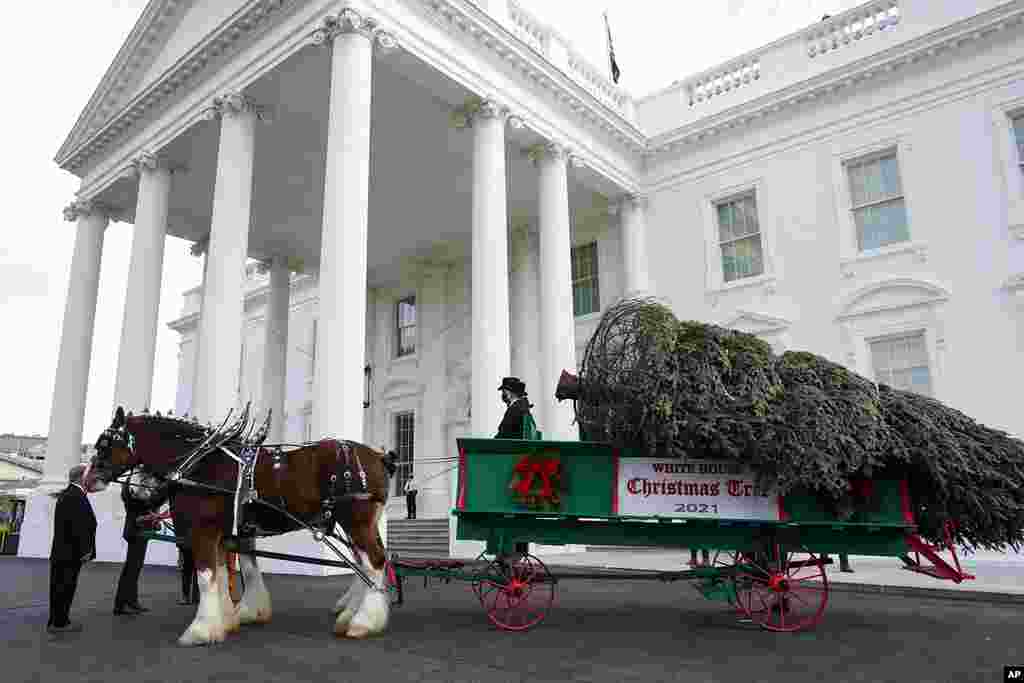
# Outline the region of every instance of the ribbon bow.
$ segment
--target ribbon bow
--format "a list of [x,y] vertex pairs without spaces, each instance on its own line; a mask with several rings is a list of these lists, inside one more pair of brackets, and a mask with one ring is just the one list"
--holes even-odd
[[535,477],[539,475],[541,479],[542,488],[539,495],[542,499],[549,500],[554,494],[552,479],[559,471],[560,464],[557,460],[549,459],[540,461],[536,460],[531,460],[530,456],[526,456],[514,467],[514,472],[520,475],[520,481],[515,487],[516,492],[521,496],[525,496],[529,494]]

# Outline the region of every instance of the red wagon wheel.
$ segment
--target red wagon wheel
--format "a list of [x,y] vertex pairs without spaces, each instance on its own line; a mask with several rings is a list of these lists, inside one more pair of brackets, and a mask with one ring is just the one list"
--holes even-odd
[[555,581],[545,565],[535,556],[526,554],[511,562],[500,559],[493,560],[486,570],[488,578],[474,583],[473,588],[490,621],[500,629],[511,631],[526,631],[545,619],[554,601],[555,591]]
[[820,621],[828,600],[828,580],[821,558],[810,552],[784,549],[776,545],[770,553],[742,554],[735,577],[736,590],[741,607],[750,620],[771,631],[793,632],[811,628]]
[[[720,569],[733,569],[750,563],[748,555],[741,551],[731,550],[716,550],[711,558],[711,566]],[[744,617],[749,616],[748,609],[741,604],[742,598],[737,587],[737,595],[738,601],[734,603],[730,600],[729,605],[735,609],[738,614]],[[759,612],[758,606],[754,605],[748,608]]]

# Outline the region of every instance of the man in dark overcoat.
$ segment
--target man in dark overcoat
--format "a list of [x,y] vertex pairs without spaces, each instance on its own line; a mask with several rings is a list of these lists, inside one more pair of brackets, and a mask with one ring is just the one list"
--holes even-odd
[[527,398],[526,385],[518,377],[504,377],[498,389],[501,393],[502,400],[508,406],[499,427],[495,438],[518,439],[524,438],[523,428],[525,416],[530,415],[531,406]]
[[178,605],[193,605],[199,603],[199,593],[195,561],[190,542],[191,529],[186,516],[175,513],[174,494],[172,494],[170,506],[175,535],[179,541],[177,545],[179,552],[181,583],[181,596],[178,601]]
[[52,634],[81,631],[81,624],[69,622],[69,614],[82,565],[96,558],[95,534],[97,523],[92,507],[86,497],[92,486],[86,465],[76,465],[69,470],[69,486],[60,493],[55,507],[53,540],[50,561],[50,609],[47,631]]
[[[531,406],[527,398],[526,384],[516,377],[504,377],[498,389],[501,393],[502,401],[508,406],[495,436],[498,439],[525,439],[524,428],[525,418],[530,415]],[[516,553],[528,554],[529,544],[525,542],[515,543]]]
[[139,603],[138,588],[139,575],[144,564],[148,540],[140,535],[142,531],[149,530],[137,518],[150,512],[148,504],[133,497],[127,484],[121,486],[121,498],[126,511],[126,515],[123,536],[128,545],[126,556],[116,591],[113,611],[115,615],[135,614],[150,611]]

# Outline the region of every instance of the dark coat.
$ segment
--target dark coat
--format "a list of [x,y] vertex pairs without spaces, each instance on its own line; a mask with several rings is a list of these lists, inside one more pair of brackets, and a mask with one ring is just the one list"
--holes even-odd
[[62,491],[56,503],[54,518],[54,533],[51,551],[51,560],[61,562],[79,562],[95,558],[96,519],[92,507],[83,490],[72,484]]
[[150,512],[149,506],[145,503],[136,500],[129,495],[127,485],[122,485],[121,490],[121,498],[126,510],[126,515],[123,536],[124,540],[128,542],[135,540],[140,532],[150,530],[143,525],[138,523],[137,518]]
[[524,418],[530,414],[530,404],[526,398],[518,398],[509,405],[499,426],[498,432],[495,438],[518,439],[524,438],[523,431],[523,426]]

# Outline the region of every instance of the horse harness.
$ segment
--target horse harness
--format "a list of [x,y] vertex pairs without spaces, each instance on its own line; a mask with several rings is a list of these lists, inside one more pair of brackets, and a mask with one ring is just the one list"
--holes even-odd
[[[322,441],[319,445],[333,444],[336,454],[333,470],[321,488],[320,495],[321,501],[319,514],[311,525],[326,533],[333,529],[337,504],[351,500],[367,500],[372,497],[369,491],[366,472],[354,449],[351,441]],[[238,474],[234,489],[232,535],[238,536],[244,506],[250,503],[271,502],[261,498],[255,484],[255,470],[261,449],[257,446],[245,445],[236,454],[224,444],[203,453],[195,453],[170,474],[170,480],[186,486],[193,482],[185,477],[197,468],[201,460],[219,450],[238,464]],[[288,463],[287,454],[279,446],[269,451],[272,471],[276,486],[280,489]],[[282,496],[273,507],[285,508]]]

